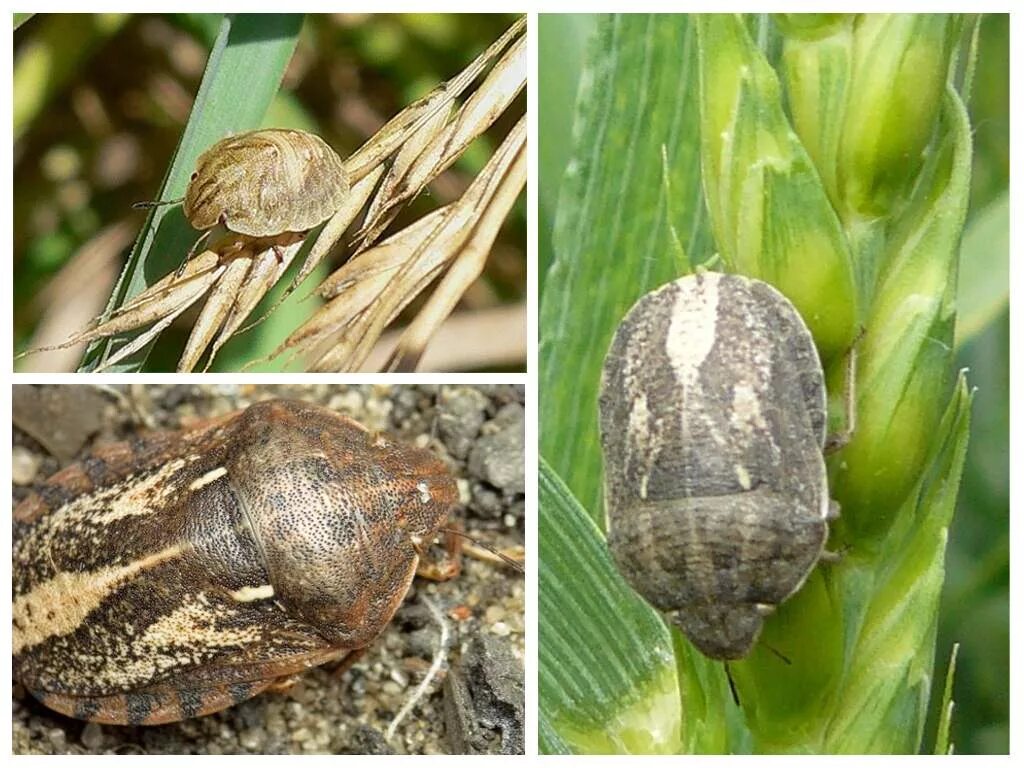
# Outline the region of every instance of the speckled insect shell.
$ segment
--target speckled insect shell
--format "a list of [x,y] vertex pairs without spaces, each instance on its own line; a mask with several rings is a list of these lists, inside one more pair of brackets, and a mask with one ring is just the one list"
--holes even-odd
[[312,134],[296,130],[268,129],[244,133],[221,140],[200,156],[185,195],[183,213],[196,230],[207,230],[222,222],[230,231],[254,237],[267,237],[287,232],[303,232],[322,223],[339,209],[350,188],[342,160],[323,140]]
[[104,447],[85,461],[60,471],[16,507],[13,556],[13,676],[48,707],[78,718],[110,723],[155,724],[213,712],[246,699],[295,674],[367,645],[383,630],[407,592],[418,562],[417,542],[432,539],[458,497],[456,484],[442,462],[430,453],[370,432],[355,422],[320,406],[290,401],[268,401],[186,432],[159,433]]
[[823,551],[830,505],[823,451],[826,434],[826,393],[822,368],[810,332],[792,304],[769,284],[745,277],[707,272],[678,279],[640,298],[623,320],[606,355],[599,403],[609,547],[619,568],[634,589],[678,626],[705,656],[731,660],[748,655],[760,632],[763,618],[801,586]]

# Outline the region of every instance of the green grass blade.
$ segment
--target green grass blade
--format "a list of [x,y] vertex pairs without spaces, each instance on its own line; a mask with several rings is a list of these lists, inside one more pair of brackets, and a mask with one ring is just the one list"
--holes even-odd
[[975,337],[991,323],[1002,315],[1009,303],[1009,193],[1005,192],[973,215],[965,231],[960,251],[960,273],[958,282],[956,344],[957,349]]
[[952,754],[954,747],[950,740],[950,728],[954,712],[953,685],[956,669],[956,664],[959,645],[955,643],[950,653],[942,698],[940,704],[941,709],[934,753],[938,755]]
[[[600,517],[600,455],[597,445],[596,402],[602,360],[615,327],[638,296],[688,270],[688,263],[676,243],[697,263],[711,255],[700,185],[695,34],[686,16],[624,15],[600,18],[590,47],[574,118],[575,150],[561,188],[553,235],[554,260],[542,283],[540,310],[540,375],[542,439],[541,452],[597,522]],[[542,112],[541,121],[564,119],[562,112],[550,116]],[[542,187],[561,183],[561,179],[541,178]]]
[[[563,115],[560,119],[546,122],[542,132],[538,158],[539,172],[544,179],[560,180],[572,151],[571,121],[566,114],[566,105],[573,103],[578,88],[586,50],[597,16],[590,14],[540,14],[538,19],[540,52],[539,56],[542,61],[558,61],[558,66],[545,66],[544,75],[537,84],[539,107],[542,113]],[[552,257],[551,237],[557,206],[559,186],[556,182],[540,186],[538,193],[538,229],[539,233],[538,274],[544,275],[550,265]]]
[[599,530],[550,466],[541,458],[539,485],[539,535],[540,633],[539,672],[541,743],[543,751],[570,751],[580,753],[667,753],[681,750],[681,703],[671,636],[659,615],[634,594],[616,570]]
[[[98,50],[118,32],[131,17],[126,14],[44,14],[20,35],[29,36],[18,50],[13,72],[13,122],[15,139],[21,137],[44,111],[49,103],[60,95],[75,73],[89,64]],[[33,15],[27,13],[21,21],[15,20],[15,30]]]
[[[270,14],[224,16],[188,121],[161,188],[153,199],[168,200],[182,197],[198,156],[215,142],[228,135],[258,127],[279,89],[282,76],[294,50],[302,24],[302,15]],[[117,307],[178,266],[199,234],[187,224],[180,205],[153,209],[142,230],[111,299],[108,309]],[[111,369],[115,371],[134,371],[142,368],[150,347]],[[91,346],[80,370],[92,370],[108,341]],[[124,337],[119,337],[118,345],[124,343]]]

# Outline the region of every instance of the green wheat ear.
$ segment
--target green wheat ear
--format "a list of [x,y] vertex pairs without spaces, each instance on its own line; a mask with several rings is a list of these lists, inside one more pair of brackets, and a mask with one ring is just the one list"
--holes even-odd
[[[967,446],[971,393],[952,362],[958,251],[970,178],[971,132],[955,72],[971,69],[963,18],[947,15],[817,15],[769,16],[625,14],[599,17],[583,72],[573,122],[574,151],[562,177],[541,176],[543,185],[561,181],[551,236],[552,259],[540,293],[539,665],[540,747],[543,752],[720,753],[910,753],[922,751],[925,714],[942,708],[936,751],[948,752],[950,707],[931,680],[948,532]],[[766,621],[760,642],[745,660],[729,663],[736,703],[723,664],[704,657],[627,586],[609,556],[603,532],[602,470],[596,414],[602,362],[615,329],[638,297],[688,272],[706,267],[715,252],[714,269],[770,281],[791,299],[811,329],[825,366],[836,426],[841,426],[846,362],[857,338],[856,431],[852,441],[829,459],[830,492],[843,506],[827,547],[843,555],[838,563],[818,565],[803,588]],[[541,125],[564,116],[564,100],[543,102]],[[568,24],[563,20],[552,38],[561,53]]]
[[[856,380],[857,429],[850,444],[829,462],[831,493],[841,504],[842,516],[834,525],[829,547],[844,552],[839,564],[819,567],[805,586],[767,622],[761,647],[731,668],[755,752],[917,752],[927,713],[946,540],[967,444],[970,398],[963,375],[954,382],[952,360],[958,249],[966,213],[971,161],[970,128],[963,103],[949,79],[961,24],[955,17],[936,15],[778,17],[783,53],[778,71],[768,63],[739,16],[707,15],[697,19],[700,67],[701,157],[711,227],[728,269],[772,282],[795,303],[810,326],[828,369],[833,398],[840,392],[844,352],[862,328]],[[780,648],[792,663],[786,664],[768,648]]]

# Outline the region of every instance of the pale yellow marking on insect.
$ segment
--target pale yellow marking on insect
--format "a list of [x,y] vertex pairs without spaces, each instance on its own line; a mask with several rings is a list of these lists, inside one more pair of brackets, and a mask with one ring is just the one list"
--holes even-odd
[[141,572],[177,557],[184,551],[184,545],[177,544],[120,567],[107,567],[88,572],[71,573],[62,572],[36,586],[33,590],[14,599],[12,606],[12,615],[15,628],[13,634],[13,653],[18,653],[51,637],[68,634],[76,629],[90,612],[96,609],[107,596]]
[[268,584],[257,586],[246,586],[232,592],[230,594],[233,599],[239,602],[251,602],[257,600],[270,598],[274,596],[274,590],[273,586]]
[[760,407],[760,402],[756,392],[752,387],[744,383],[737,383],[733,390],[733,401],[730,419],[734,428],[750,431],[754,428],[758,430],[766,430],[767,426]]
[[416,488],[419,493],[420,501],[425,504],[430,502],[431,498],[430,490],[426,482],[421,481],[417,484]]
[[736,465],[734,468],[736,474],[737,480],[742,488],[745,490],[751,490],[751,479],[749,474],[745,467],[741,465]]
[[719,275],[705,274],[701,280],[692,282],[693,290],[685,288],[680,290],[671,313],[671,319],[665,341],[665,350],[680,382],[684,387],[692,385],[697,379],[699,368],[710,352],[716,339],[717,311],[719,300]]
[[[148,476],[125,484],[121,484],[102,512],[94,514],[90,519],[99,527],[130,517],[150,514],[156,509],[161,507],[164,498],[176,493],[177,489],[176,485],[167,481],[178,473],[186,464],[188,460],[179,458],[169,462]],[[84,502],[90,503],[87,497]]]
[[189,486],[189,490],[195,491],[211,483],[227,474],[227,469],[223,466],[210,471],[193,481]]
[[642,500],[647,498],[648,483],[650,470],[661,449],[661,437],[659,433],[650,434],[649,427],[650,412],[648,408],[647,399],[644,393],[638,391],[631,407],[627,429],[628,433],[628,449],[632,459],[633,454],[640,454],[638,462],[644,466],[645,470],[640,479],[639,495]]
[[[672,366],[679,389],[679,401],[684,404],[689,401],[689,390],[698,386],[700,367],[712,350],[716,337],[719,296],[719,278],[718,274],[708,273],[680,288],[671,312],[671,318],[665,341],[665,352]],[[680,428],[682,436],[691,434],[691,428],[688,422],[692,414],[685,405],[679,409]],[[711,429],[711,437],[720,441],[720,437]]]
[[118,654],[118,663],[105,665],[99,679],[108,686],[123,687],[135,684],[140,680],[151,680],[167,670],[198,663],[201,659],[210,657],[220,648],[238,648],[260,640],[260,628],[250,625],[229,625],[233,616],[230,608],[210,602],[204,593],[182,596],[182,604],[150,625]]
[[647,397],[642,393],[638,393],[634,400],[630,411],[628,425],[629,435],[633,438],[633,442],[641,445],[647,443],[648,431],[648,426],[650,413],[647,404]]

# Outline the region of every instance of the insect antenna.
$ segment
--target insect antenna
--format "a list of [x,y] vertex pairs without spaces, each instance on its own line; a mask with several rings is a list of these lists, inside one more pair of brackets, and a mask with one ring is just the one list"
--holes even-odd
[[789,658],[779,651],[766,643],[763,643],[764,647],[772,653],[781,660],[784,664],[788,665],[792,665],[792,662]]
[[446,534],[458,536],[468,540],[476,546],[488,552],[496,557],[505,564],[522,573],[526,572],[523,565],[511,557],[489,545],[455,528],[442,527],[437,530]]
[[149,209],[168,205],[172,205],[184,202],[184,197],[166,201],[142,201],[133,203],[131,207],[134,209]]
[[741,707],[741,704],[735,682],[732,676],[730,667],[728,662],[723,662],[723,666],[725,670],[732,698],[737,707]]

